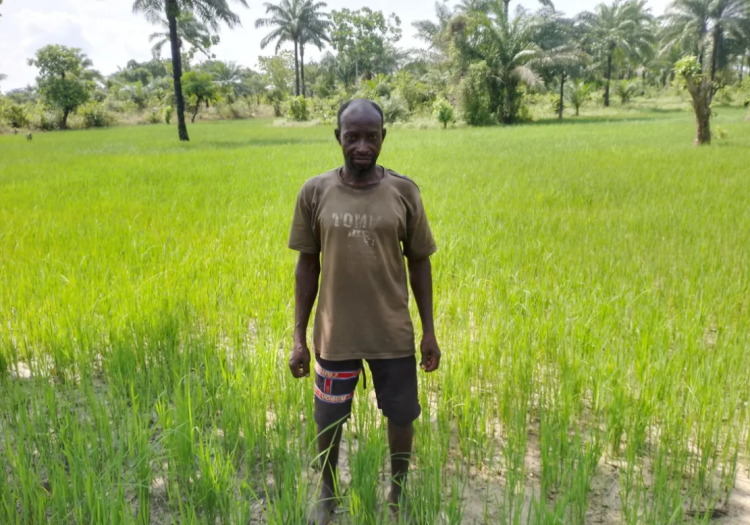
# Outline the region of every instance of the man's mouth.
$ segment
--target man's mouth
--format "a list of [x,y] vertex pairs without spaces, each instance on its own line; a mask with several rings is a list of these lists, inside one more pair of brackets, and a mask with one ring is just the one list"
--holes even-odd
[[353,160],[355,164],[360,165],[370,165],[372,162],[372,157],[353,157]]

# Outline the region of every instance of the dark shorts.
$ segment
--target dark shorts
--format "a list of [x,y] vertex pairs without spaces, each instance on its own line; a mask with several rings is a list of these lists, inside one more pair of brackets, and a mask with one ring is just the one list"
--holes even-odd
[[[388,419],[401,426],[405,426],[416,420],[421,415],[421,408],[419,404],[417,386],[417,365],[415,356],[393,359],[368,359],[370,374],[375,390],[378,407]],[[355,390],[361,376],[364,372],[362,360],[330,361],[316,355],[315,372],[315,400],[314,415],[316,423],[323,428],[327,428],[339,422],[345,421],[350,415]]]

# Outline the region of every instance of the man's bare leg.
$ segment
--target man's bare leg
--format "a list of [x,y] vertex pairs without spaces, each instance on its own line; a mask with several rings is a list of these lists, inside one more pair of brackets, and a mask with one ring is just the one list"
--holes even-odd
[[336,492],[335,488],[341,438],[342,434],[342,424],[338,424],[334,428],[326,429],[318,427],[318,449],[322,466],[320,491],[315,511],[314,525],[327,525],[331,522],[336,505]]
[[414,431],[413,422],[403,427],[388,419],[388,435],[391,458],[391,465],[392,475],[391,488],[388,500],[391,518],[399,521],[400,517],[404,518],[402,522],[407,523],[407,509],[403,492],[403,488],[406,483],[412,450]]

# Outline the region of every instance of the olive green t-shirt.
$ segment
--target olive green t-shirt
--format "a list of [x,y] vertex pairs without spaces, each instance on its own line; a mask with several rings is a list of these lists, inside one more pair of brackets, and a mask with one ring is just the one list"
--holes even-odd
[[432,255],[436,248],[418,188],[410,179],[383,168],[384,176],[378,184],[365,187],[355,187],[342,182],[339,168],[306,181],[298,195],[288,247],[303,253],[322,254],[322,267],[317,309],[313,332],[313,350],[327,360],[367,359],[387,359],[411,356],[415,353],[414,333],[408,306],[407,278],[404,257],[420,259]]

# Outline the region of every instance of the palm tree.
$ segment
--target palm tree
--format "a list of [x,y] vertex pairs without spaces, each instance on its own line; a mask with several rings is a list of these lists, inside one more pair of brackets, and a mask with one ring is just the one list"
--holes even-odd
[[231,102],[240,97],[247,95],[249,91],[244,81],[249,75],[249,71],[240,66],[235,62],[211,61],[203,63],[201,69],[211,74],[214,82],[220,86]]
[[583,30],[574,19],[564,17],[553,9],[546,8],[539,11],[536,16],[538,29],[534,38],[535,42],[539,43],[544,51],[543,55],[533,63],[542,70],[547,80],[551,76],[559,79],[558,119],[562,120],[565,104],[565,83],[569,76],[579,74],[584,64],[589,57],[579,46],[583,34]]
[[511,124],[516,120],[519,103],[518,89],[522,83],[529,86],[539,86],[541,82],[538,72],[547,67],[556,66],[575,62],[578,58],[578,53],[567,45],[545,50],[536,40],[540,32],[540,26],[544,20],[521,10],[515,18],[509,21],[505,19],[503,7],[491,13],[483,13],[475,12],[470,14],[463,35],[455,40],[458,50],[468,62],[484,61],[487,65],[489,76],[491,111],[496,112],[503,123]]
[[268,27],[274,28],[261,42],[262,49],[275,41],[277,54],[284,43],[291,42],[294,46],[295,78],[295,95],[300,96],[300,73],[304,80],[304,71],[301,72],[300,63],[300,56],[304,62],[304,47],[308,42],[322,49],[323,42],[328,41],[326,31],[329,26],[328,15],[319,11],[328,4],[321,2],[314,2],[310,0],[283,0],[278,4],[264,3],[268,17],[256,20],[255,28]]
[[437,22],[430,20],[421,20],[413,22],[413,26],[417,31],[417,38],[426,42],[431,50],[435,50],[442,55],[446,55],[449,42],[449,32],[451,21],[455,13],[448,7],[446,0],[435,2],[435,13],[437,18]]
[[[218,35],[212,35],[206,24],[198,20],[189,12],[182,12],[178,18],[177,23],[177,30],[180,47],[185,42],[191,45],[193,49],[199,51],[208,58],[213,58],[209,50],[214,45],[218,44]],[[152,54],[155,59],[160,59],[163,47],[170,42],[169,22],[161,18],[160,23],[164,28],[164,32],[157,32],[150,35],[149,40],[151,42],[157,41],[152,48]]]
[[[456,7],[457,11],[465,13],[478,12],[485,12],[486,13],[493,12],[497,14],[496,5],[497,7],[497,0],[461,0]],[[509,8],[510,0],[501,0],[502,4],[502,10],[505,20],[509,20]],[[552,0],[539,0],[539,2],[542,6],[554,9],[554,6]]]
[[331,25],[327,14],[319,11],[328,5],[323,2],[314,3],[308,0],[305,19],[300,36],[299,44],[300,56],[300,72],[302,88],[302,94],[306,95],[305,73],[304,66],[304,49],[307,44],[314,45],[318,50],[322,50],[326,42],[330,42],[327,32]]
[[747,0],[715,0],[711,2],[709,14],[712,26],[711,39],[711,65],[710,80],[714,82],[718,66],[724,66],[727,60],[726,41],[729,37],[742,35],[750,15],[750,7]]
[[588,28],[592,46],[606,62],[604,104],[607,108],[610,103],[610,86],[613,56],[616,50],[620,49],[632,56],[649,48],[655,40],[651,24],[653,18],[646,6],[646,0],[614,0],[612,4],[599,4],[594,13],[584,12],[579,15],[579,20]]
[[710,6],[711,0],[674,0],[668,7],[662,18],[664,23],[662,31],[662,52],[678,46],[682,53],[694,53],[698,58],[699,63],[703,66],[710,18]]
[[748,24],[749,8],[747,0],[674,0],[670,5],[663,19],[665,23],[663,31],[663,49],[678,47],[683,54],[695,53],[702,68],[707,69],[705,53],[710,50],[710,79],[714,83],[717,70],[727,64],[729,52],[727,39],[741,40]]
[[[174,86],[178,123],[178,132],[180,140],[189,141],[184,113],[185,105],[181,82],[182,74],[181,44],[178,32],[178,18],[184,13],[190,13],[207,25],[212,31],[218,31],[220,22],[224,22],[231,28],[240,24],[240,17],[229,9],[228,0],[134,0],[133,11],[137,13],[143,13],[148,21],[154,24],[159,24],[162,20],[162,16],[166,16],[169,28],[173,70]],[[247,8],[247,0],[234,0]]]

